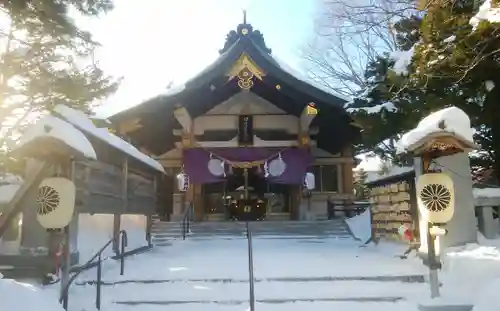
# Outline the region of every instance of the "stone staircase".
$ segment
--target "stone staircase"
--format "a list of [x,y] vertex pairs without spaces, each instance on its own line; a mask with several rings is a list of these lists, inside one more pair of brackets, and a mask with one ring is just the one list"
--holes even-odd
[[[254,237],[265,239],[296,239],[325,238],[348,239],[352,238],[343,219],[336,219],[334,220],[298,221],[255,221],[249,223]],[[189,239],[199,240],[214,239],[244,239],[246,230],[244,222],[226,221],[205,221],[193,223],[189,235]],[[154,219],[152,232],[153,234],[152,238],[154,246],[168,246],[172,240],[178,239],[182,239],[182,230],[181,222],[170,222]]]

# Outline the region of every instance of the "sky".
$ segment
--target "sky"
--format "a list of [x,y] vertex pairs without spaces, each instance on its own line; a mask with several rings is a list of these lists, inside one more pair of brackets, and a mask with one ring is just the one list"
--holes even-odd
[[95,58],[106,73],[118,77],[123,77],[123,81],[117,93],[106,99],[96,113],[102,116],[108,116],[122,110],[138,104],[144,100],[164,92],[169,83],[181,84],[211,64],[218,57],[218,50],[222,48],[227,33],[243,21],[243,9],[247,9],[247,22],[263,33],[267,45],[273,50],[273,54],[297,70],[301,68],[300,48],[305,45],[314,32],[314,19],[320,0],[180,0],[143,0],[139,1],[123,0],[115,0],[115,9],[110,13],[98,19],[77,20],[82,27],[91,31],[102,47],[97,50]]

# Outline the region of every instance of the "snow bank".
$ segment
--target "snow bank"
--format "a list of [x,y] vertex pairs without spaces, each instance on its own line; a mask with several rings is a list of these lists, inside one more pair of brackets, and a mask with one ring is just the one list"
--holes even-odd
[[474,31],[478,26],[481,21],[487,21],[491,23],[499,23],[500,21],[500,8],[492,8],[492,5],[491,0],[485,0],[484,2],[479,9],[479,10],[475,16],[474,16],[470,19],[469,24],[473,27]]
[[0,307],[2,311],[11,311],[30,310],[34,307],[39,311],[60,311],[64,310],[53,295],[48,295],[35,286],[25,283],[23,283],[8,279],[0,279]]
[[18,143],[14,148],[14,150],[20,148],[20,147],[41,137],[50,137],[63,142],[70,147],[81,153],[86,157],[90,159],[97,159],[95,151],[91,144],[84,134],[82,133],[71,124],[58,118],[49,115],[44,117],[28,127],[25,132],[20,138]]
[[145,164],[161,172],[165,172],[163,167],[160,163],[144,154],[138,150],[133,146],[110,132],[105,128],[97,128],[91,120],[83,112],[75,110],[63,105],[57,105],[54,110],[59,114],[67,121],[79,129],[93,136],[118,149]]
[[[458,138],[472,145],[474,144],[473,137],[473,129],[471,128],[470,119],[464,111],[456,107],[449,107],[433,113],[421,120],[417,127],[403,135],[401,139],[398,143],[398,152],[403,153],[407,151],[422,139],[431,134],[448,133],[453,133]],[[445,125],[443,129],[440,128],[441,125]]]
[[359,215],[346,219],[345,221],[354,237],[358,239],[363,243],[365,243],[369,241],[371,237],[372,232],[371,227],[371,212],[370,208],[367,208],[366,211]]
[[500,283],[500,240],[488,240],[479,234],[478,237],[479,244],[472,243],[461,247],[456,247],[447,249],[443,258],[443,268],[440,274],[441,280],[443,282],[442,297],[452,301],[464,303],[471,303],[475,305],[474,311],[493,310],[500,310],[500,302],[496,298],[498,295],[498,287]]

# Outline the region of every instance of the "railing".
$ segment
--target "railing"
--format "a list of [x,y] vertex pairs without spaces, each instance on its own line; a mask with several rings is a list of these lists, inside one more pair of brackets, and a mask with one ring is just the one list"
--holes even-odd
[[252,233],[249,227],[249,223],[247,220],[246,225],[246,232],[248,244],[248,258],[249,280],[249,297],[250,311],[255,311],[255,304],[254,283],[254,277],[253,256],[253,248]]
[[184,213],[184,215],[181,224],[182,238],[184,241],[187,235],[187,234],[191,232],[191,223],[193,219],[193,212],[194,206],[191,202],[189,206]]
[[[124,275],[125,262],[125,258],[124,253],[128,242],[126,230],[121,230],[118,234],[107,242],[88,262],[83,265],[83,267],[90,266],[97,258],[97,271],[96,294],[96,298],[95,305],[97,310],[100,310],[101,304],[101,296],[102,274],[102,253],[112,244],[115,239],[120,239],[120,247],[119,251],[120,263],[120,275]],[[64,286],[61,292],[60,301],[62,304],[64,309],[68,311],[69,289],[75,280],[85,269],[80,269],[80,270],[72,275],[72,276]]]
[[343,203],[339,205],[327,200],[327,205],[328,219],[332,219],[338,217],[338,212],[343,213],[343,216],[348,218],[363,213],[366,209],[370,207],[370,202],[361,202]]

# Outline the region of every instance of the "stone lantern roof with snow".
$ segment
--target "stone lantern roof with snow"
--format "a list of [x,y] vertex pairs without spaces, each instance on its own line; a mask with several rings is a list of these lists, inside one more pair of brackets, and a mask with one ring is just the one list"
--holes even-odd
[[399,143],[398,153],[412,153],[416,155],[428,154],[432,157],[436,157],[449,155],[457,153],[470,151],[477,148],[473,139],[473,133],[470,120],[466,113],[457,107],[449,107],[431,114],[420,121],[417,127],[403,135]]

